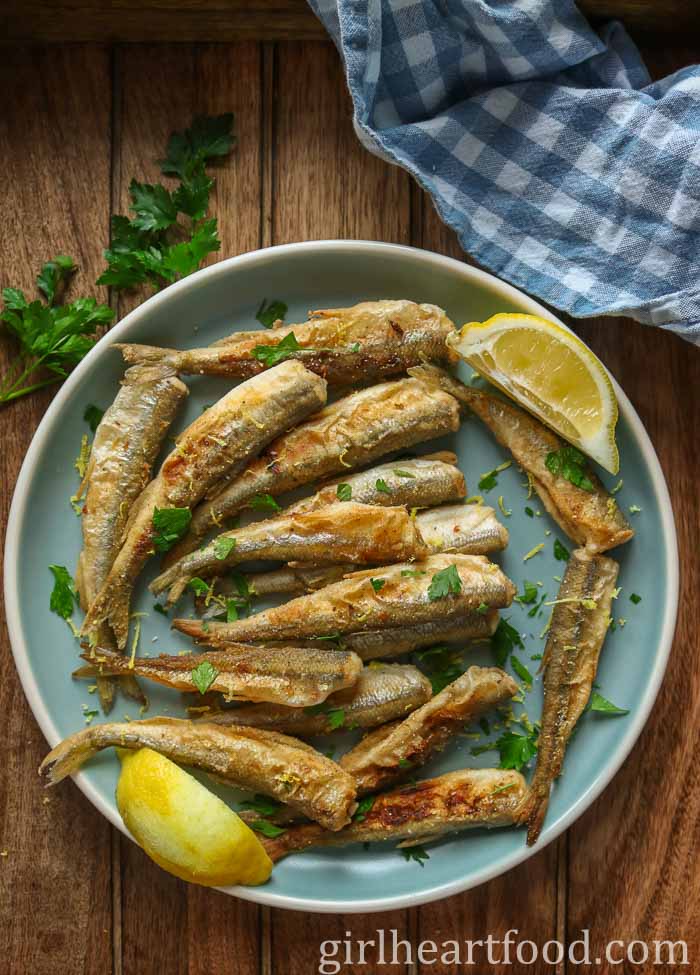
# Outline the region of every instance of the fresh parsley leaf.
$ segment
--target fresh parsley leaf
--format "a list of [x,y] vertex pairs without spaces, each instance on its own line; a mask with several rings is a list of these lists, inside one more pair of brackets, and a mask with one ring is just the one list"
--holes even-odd
[[534,729],[524,735],[509,731],[505,732],[494,743],[470,749],[474,756],[494,749],[499,752],[501,769],[513,769],[519,771],[537,754],[537,733]]
[[226,602],[226,622],[230,623],[238,620],[239,616],[238,607],[235,599],[228,599]]
[[573,446],[567,445],[557,450],[548,453],[545,460],[545,465],[550,472],[556,476],[561,476],[576,486],[590,493],[595,492],[595,486],[588,475],[586,468],[586,459],[580,451]]
[[195,220],[203,219],[208,208],[210,193],[214,185],[214,180],[210,178],[202,168],[194,173],[190,179],[182,183],[173,194],[172,199],[174,205],[179,212],[185,214]]
[[530,609],[527,614],[529,618],[534,618],[541,610],[547,598],[547,594],[543,593],[539,601],[534,605]]
[[172,226],[177,220],[178,209],[171,194],[163,185],[142,183],[132,178],[129,189],[131,200],[131,209],[137,216],[130,222],[137,230],[142,231],[164,230]]
[[228,155],[234,145],[233,126],[233,114],[228,113],[217,116],[196,116],[190,127],[183,132],[175,132],[171,134],[166,151],[166,158],[160,161],[161,171],[165,174],[177,175],[184,180],[190,178],[193,171],[211,159]]
[[437,694],[461,675],[463,671],[461,665],[462,661],[459,652],[445,646],[437,646],[421,652],[416,655],[418,660],[424,667],[427,675],[431,682],[433,694]]
[[532,508],[528,506],[525,506],[524,510],[526,515],[531,518],[534,518],[534,512]]
[[525,580],[523,584],[523,593],[518,595],[515,597],[518,602],[525,605],[534,603],[537,599],[538,591],[537,586],[533,583],[527,580]]
[[286,359],[295,352],[299,351],[302,347],[298,342],[293,332],[290,332],[277,343],[269,345],[263,345],[255,346],[251,351],[251,355],[260,362],[267,367],[271,367]]
[[225,535],[222,535],[214,540],[213,545],[214,555],[217,560],[224,561],[230,554],[236,546],[236,539]]
[[209,661],[205,660],[199,663],[191,672],[193,682],[202,696],[207,692],[214,682],[219,672]]
[[167,612],[164,606],[160,603],[155,602],[153,606],[153,610],[159,614],[167,617]]
[[426,574],[424,570],[413,570],[405,569],[400,572],[401,577],[407,577],[416,578],[422,575]]
[[221,245],[218,236],[216,218],[211,218],[196,225],[189,240],[173,244],[164,249],[157,273],[168,283],[184,277],[194,272],[208,255],[219,250]]
[[83,417],[84,421],[87,422],[92,433],[94,434],[102,419],[105,411],[90,403],[85,409]]
[[375,592],[379,592],[384,587],[386,583],[385,579],[376,578],[371,578],[370,582],[374,591]]
[[53,306],[57,293],[67,282],[77,268],[72,258],[64,255],[57,255],[54,259],[45,263],[42,267],[37,278],[37,286],[44,296],[49,306]]
[[278,837],[286,832],[286,830],[277,826],[265,819],[256,819],[247,824],[254,830],[269,838],[274,838]]
[[346,483],[341,483],[337,485],[336,494],[339,501],[343,502],[350,501],[352,497],[352,488],[350,484]]
[[593,691],[590,700],[589,710],[594,712],[620,716],[629,714],[629,709],[624,709],[615,705],[604,697],[598,691]]
[[190,525],[192,516],[189,508],[166,508],[160,509],[156,507],[153,513],[152,521],[154,532],[153,544],[156,551],[161,552],[166,552],[185,535]]
[[281,507],[270,493],[260,493],[252,497],[249,503],[249,507],[254,510],[261,511],[268,511],[277,512],[281,510]]
[[519,659],[514,653],[510,656],[510,661],[513,668],[518,677],[528,685],[531,686],[533,682],[533,678],[528,669]]
[[404,478],[415,479],[416,475],[408,471],[401,469],[394,469],[393,472],[395,476]]
[[49,568],[54,577],[54,584],[50,598],[50,609],[66,621],[71,617],[76,599],[73,579],[67,569],[63,566],[51,564]]
[[553,553],[556,560],[561,561],[568,561],[570,557],[570,552],[561,542],[558,538],[556,538],[553,547]]
[[428,589],[428,597],[430,601],[434,601],[452,594],[459,594],[462,590],[462,582],[455,565],[451,565],[434,574]]
[[342,727],[345,723],[345,712],[343,708],[333,708],[327,711],[328,727],[330,731],[336,730]]
[[378,492],[390,495],[392,493],[390,488],[387,483],[383,478],[376,479],[375,488]]
[[253,811],[262,816],[270,816],[274,815],[282,808],[282,804],[273,799],[263,795],[255,794],[252,800],[246,800],[240,803],[241,808]]
[[497,475],[490,471],[489,473],[482,475],[478,483],[479,490],[487,491],[493,489],[498,484]]
[[211,587],[202,579],[198,577],[194,577],[188,581],[188,587],[194,591],[195,595],[200,596],[205,596],[209,594]]
[[413,846],[406,848],[400,848],[399,852],[403,855],[404,859],[408,862],[412,861],[417,863],[422,867],[424,867],[424,861],[430,858],[428,852],[421,846]]
[[635,593],[631,593],[629,598],[632,603],[636,605],[640,603],[642,601],[642,597]]
[[352,817],[354,822],[361,822],[365,820],[367,815],[371,810],[375,803],[377,797],[373,795],[369,795],[360,799],[356,810]]
[[525,648],[519,633],[514,627],[510,625],[507,619],[501,618],[493,635],[490,640],[491,648],[498,666],[503,668],[514,647]]
[[268,303],[267,299],[263,299],[256,314],[256,318],[265,328],[272,328],[277,320],[283,320],[289,307],[283,302],[278,300],[273,300]]

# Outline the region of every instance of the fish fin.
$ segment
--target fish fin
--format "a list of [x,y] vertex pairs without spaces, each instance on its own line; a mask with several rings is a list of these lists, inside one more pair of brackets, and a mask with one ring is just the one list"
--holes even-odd
[[81,630],[81,637],[88,638],[92,635],[97,635],[103,624],[109,623],[113,631],[119,649],[123,650],[127,643],[129,630],[131,590],[126,591],[121,587],[110,585],[104,587],[93,603],[83,623]]
[[148,708],[149,704],[149,699],[141,687],[136,677],[132,674],[124,675],[119,676],[119,685],[121,690],[125,695],[139,704],[144,710]]
[[95,680],[97,687],[97,691],[102,711],[104,715],[108,715],[113,708],[116,694],[116,686],[115,682],[111,677],[96,675]]

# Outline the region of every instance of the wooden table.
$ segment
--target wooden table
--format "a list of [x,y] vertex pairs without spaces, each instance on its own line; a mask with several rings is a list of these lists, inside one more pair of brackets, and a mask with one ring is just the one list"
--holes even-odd
[[[688,940],[694,972],[700,965],[700,786],[695,772],[700,728],[700,550],[698,515],[700,400],[700,352],[671,335],[623,320],[607,319],[575,325],[614,373],[635,404],[656,446],[674,501],[682,558],[682,588],[677,638],[661,694],[645,732],[613,784],[568,833],[518,869],[474,891],[422,908],[366,917],[307,915],[270,910],[179,882],[155,867],[139,849],[109,826],[69,781],[46,797],[35,772],[47,748],[20,689],[3,626],[0,692],[0,970],[7,975],[180,975],[270,975],[307,975],[318,970],[318,943],[328,938],[369,938],[379,926],[414,941],[498,937],[512,927],[540,945],[551,938],[577,938],[582,928],[590,929],[594,950],[614,938]],[[172,128],[181,128],[195,112],[236,112],[238,147],[230,162],[219,170],[214,205],[222,232],[222,257],[277,243],[317,238],[364,238],[400,242],[460,256],[454,237],[438,220],[430,203],[405,173],[368,155],[356,142],[337,54],[326,40],[107,46],[103,43],[4,49],[0,61],[0,180],[2,184],[1,283],[30,289],[40,261],[60,251],[77,257],[83,290],[100,272],[111,212],[126,212],[129,179],[157,178],[157,159]],[[19,466],[51,395],[46,391],[0,411],[3,524]],[[656,76],[697,59],[700,47],[650,38],[644,48]],[[353,972],[392,975],[406,967],[355,965]],[[53,35],[69,36],[62,7],[52,25]],[[521,969],[535,975],[556,970],[545,965]],[[132,304],[120,298],[114,302],[120,316]],[[651,970],[602,966],[604,972]],[[488,970],[519,972],[518,965]]]

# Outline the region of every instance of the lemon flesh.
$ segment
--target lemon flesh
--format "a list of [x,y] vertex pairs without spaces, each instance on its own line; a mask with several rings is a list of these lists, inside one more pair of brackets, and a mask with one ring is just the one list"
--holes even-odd
[[188,773],[165,757],[150,749],[144,748],[134,752],[120,752],[122,767],[116,793],[117,805],[125,824],[136,841],[159,866],[183,880],[207,886],[254,885],[264,883],[272,872],[272,862],[254,832],[221,800]]
[[468,323],[454,336],[448,337],[448,344],[475,369],[517,402],[612,473],[618,473],[619,461],[615,438],[618,407],[611,380],[602,364],[580,339],[560,326],[536,316],[516,314],[499,314],[482,323]]

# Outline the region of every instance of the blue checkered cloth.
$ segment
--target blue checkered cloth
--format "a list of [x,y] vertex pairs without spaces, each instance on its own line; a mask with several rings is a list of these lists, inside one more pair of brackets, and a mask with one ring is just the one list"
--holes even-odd
[[671,330],[700,345],[700,66],[689,67],[652,84],[637,47],[617,22],[597,33],[569,0],[309,0],[341,52],[353,102],[356,131],[368,148],[407,169],[431,196],[442,219],[457,232],[462,247],[483,266],[553,306],[579,317],[616,314]]

